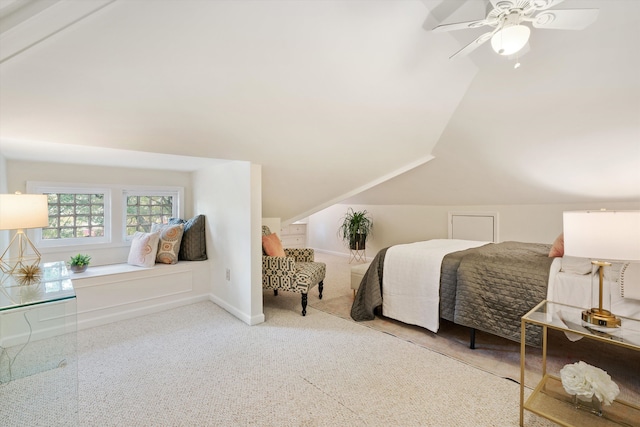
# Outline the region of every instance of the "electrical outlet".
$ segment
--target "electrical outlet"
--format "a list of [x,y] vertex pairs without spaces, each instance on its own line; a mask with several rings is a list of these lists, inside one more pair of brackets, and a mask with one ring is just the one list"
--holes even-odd
[[227,268],[226,271],[226,280],[229,281],[230,281],[230,269]]

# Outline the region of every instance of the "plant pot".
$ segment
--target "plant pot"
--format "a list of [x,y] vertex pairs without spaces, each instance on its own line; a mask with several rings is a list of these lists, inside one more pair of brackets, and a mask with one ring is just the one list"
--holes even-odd
[[81,265],[83,266],[77,265],[71,265],[70,268],[71,271],[75,273],[81,273],[86,271],[88,267],[88,265]]
[[366,234],[362,234],[356,233],[355,235],[351,237],[350,242],[350,249],[353,250],[364,250],[366,247],[366,239],[367,235]]

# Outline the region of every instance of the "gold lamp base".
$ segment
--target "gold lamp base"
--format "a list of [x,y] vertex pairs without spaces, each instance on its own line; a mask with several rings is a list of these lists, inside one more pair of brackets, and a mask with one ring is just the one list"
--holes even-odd
[[582,312],[582,320],[588,323],[593,324],[599,326],[612,328],[621,326],[621,320],[612,314],[610,311],[602,309],[594,308],[589,309]]

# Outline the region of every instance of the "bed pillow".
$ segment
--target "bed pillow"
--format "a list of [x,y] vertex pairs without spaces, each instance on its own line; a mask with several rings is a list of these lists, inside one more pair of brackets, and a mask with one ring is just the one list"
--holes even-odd
[[620,274],[620,296],[623,298],[640,300],[640,263],[636,262],[628,262],[623,265]]
[[170,218],[168,223],[172,225],[180,224],[184,224],[184,231],[180,247],[179,256],[179,260],[192,261],[198,261],[207,260],[205,226],[205,215],[198,215],[186,221],[179,218]]
[[146,233],[140,232],[136,232],[133,237],[128,258],[128,264],[143,267],[153,267],[155,264],[158,248],[159,236],[159,232]]
[[262,235],[262,243],[264,252],[269,256],[284,257],[286,256],[281,242],[276,233],[273,233],[269,235]]
[[592,273],[592,267],[591,260],[587,258],[574,257],[568,256],[563,256],[561,263],[561,271],[567,273],[579,275],[584,275]]
[[564,254],[564,237],[562,232],[555,240],[551,248],[548,256],[551,257],[562,257]]
[[612,265],[604,268],[604,279],[614,282],[618,282],[622,272],[625,262],[617,261],[609,261]]
[[152,228],[152,232],[159,232],[159,243],[156,258],[156,263],[175,264],[179,261],[179,253],[184,230],[184,224],[171,225],[165,224],[153,224]]

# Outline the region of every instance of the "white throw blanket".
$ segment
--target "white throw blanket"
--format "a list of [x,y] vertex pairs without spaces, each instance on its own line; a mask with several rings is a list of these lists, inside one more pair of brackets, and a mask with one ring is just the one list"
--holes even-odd
[[424,327],[436,333],[439,327],[440,274],[442,261],[445,255],[458,251],[481,246],[491,242],[446,239],[436,239],[425,241],[393,246],[388,249],[384,260],[382,315],[407,323]]

